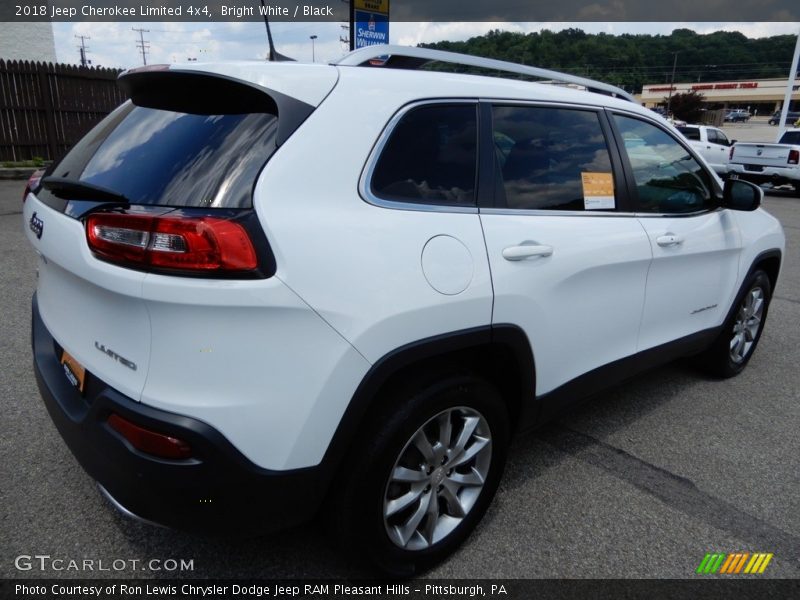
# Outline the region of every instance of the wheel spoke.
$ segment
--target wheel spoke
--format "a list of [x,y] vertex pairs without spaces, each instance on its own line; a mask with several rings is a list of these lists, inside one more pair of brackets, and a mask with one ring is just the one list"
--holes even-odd
[[435,460],[434,456],[434,452],[429,440],[421,428],[416,434],[412,440],[414,445],[420,452],[428,463],[432,464]]
[[474,440],[471,446],[465,450],[460,454],[452,459],[449,464],[450,467],[457,467],[470,461],[489,444],[490,440],[486,438],[475,436]]
[[764,298],[759,297],[755,301],[753,305],[753,309],[751,315],[752,316],[756,316],[760,317],[763,309],[764,302]]
[[462,518],[467,515],[456,493],[452,490],[450,486],[445,485],[440,493],[440,495],[445,501],[447,505],[449,514],[455,517]]
[[421,532],[423,536],[431,546],[434,542],[434,535],[437,523],[440,515],[438,498],[435,493],[431,493],[426,513],[427,515],[427,519],[422,532]]
[[729,347],[731,352],[733,352],[737,346],[739,341],[739,336],[737,332],[731,339]]
[[451,481],[460,486],[479,486],[484,484],[484,480],[478,471],[473,466],[468,474],[454,472],[446,478]]
[[407,545],[411,538],[417,530],[417,528],[428,510],[432,498],[435,494],[427,493],[417,507],[415,511],[405,523],[397,528],[398,533],[401,539],[403,546]]
[[448,449],[450,446],[452,435],[452,429],[451,412],[444,412],[438,417],[439,433],[439,442],[443,448]]
[[745,311],[747,315],[752,314],[752,310],[754,299],[755,294],[757,293],[756,290],[751,290],[747,295],[745,301]]
[[416,482],[425,481],[428,477],[427,473],[421,470],[413,470],[400,466],[396,466],[393,471],[392,476],[392,481],[407,482]]
[[384,513],[386,516],[390,516],[406,508],[418,500],[423,493],[424,486],[418,485],[409,490],[407,493],[395,499],[389,500],[386,504]]
[[456,441],[451,450],[451,458],[460,455],[464,450],[478,424],[479,420],[475,417],[465,417],[463,427]]

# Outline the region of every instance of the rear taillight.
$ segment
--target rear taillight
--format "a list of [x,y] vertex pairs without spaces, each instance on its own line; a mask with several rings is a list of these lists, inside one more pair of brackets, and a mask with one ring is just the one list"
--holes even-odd
[[108,261],[138,267],[211,273],[216,272],[241,272],[256,269],[258,262],[253,244],[244,226],[231,220],[205,216],[164,217],[136,214],[95,213],[86,218],[86,227],[88,243],[92,251],[100,258]]
[[793,164],[797,165],[800,160],[800,153],[797,149],[793,149],[789,151],[788,164]]
[[159,457],[178,460],[191,458],[192,454],[190,444],[178,438],[144,428],[112,412],[108,419],[108,423],[110,427],[122,435],[133,447],[142,452]]
[[23,203],[26,201],[28,194],[38,187],[45,170],[36,170],[30,177],[27,182],[24,190],[22,199]]

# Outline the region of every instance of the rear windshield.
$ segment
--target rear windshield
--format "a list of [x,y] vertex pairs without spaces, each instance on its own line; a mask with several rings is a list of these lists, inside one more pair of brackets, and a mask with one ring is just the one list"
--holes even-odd
[[698,128],[688,127],[677,127],[678,131],[680,131],[687,139],[692,140],[700,140],[700,132]]
[[791,144],[795,144],[800,145],[800,130],[796,131],[789,131],[785,132],[780,141],[780,143]]
[[250,208],[252,204],[252,190],[259,171],[276,148],[277,116],[267,113],[223,114],[193,114],[135,106],[130,101],[111,114],[74,147],[55,167],[50,174],[104,187],[123,195],[135,204],[209,208]]

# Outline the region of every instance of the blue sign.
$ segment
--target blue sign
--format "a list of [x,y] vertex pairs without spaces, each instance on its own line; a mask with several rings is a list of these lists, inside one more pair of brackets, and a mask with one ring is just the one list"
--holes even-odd
[[389,20],[387,15],[357,10],[356,9],[354,22],[355,36],[355,47],[356,49],[372,45],[389,44]]

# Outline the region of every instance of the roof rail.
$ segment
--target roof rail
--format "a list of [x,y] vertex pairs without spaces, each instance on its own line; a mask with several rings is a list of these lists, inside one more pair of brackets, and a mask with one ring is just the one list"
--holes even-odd
[[582,86],[590,91],[624,99],[638,104],[632,96],[620,88],[590,79],[541,68],[522,65],[505,61],[431,49],[393,45],[373,45],[350,52],[333,64],[339,66],[369,66],[371,61],[388,57],[381,66],[409,69],[416,69],[430,62],[436,61],[483,68],[498,71],[532,76]]

